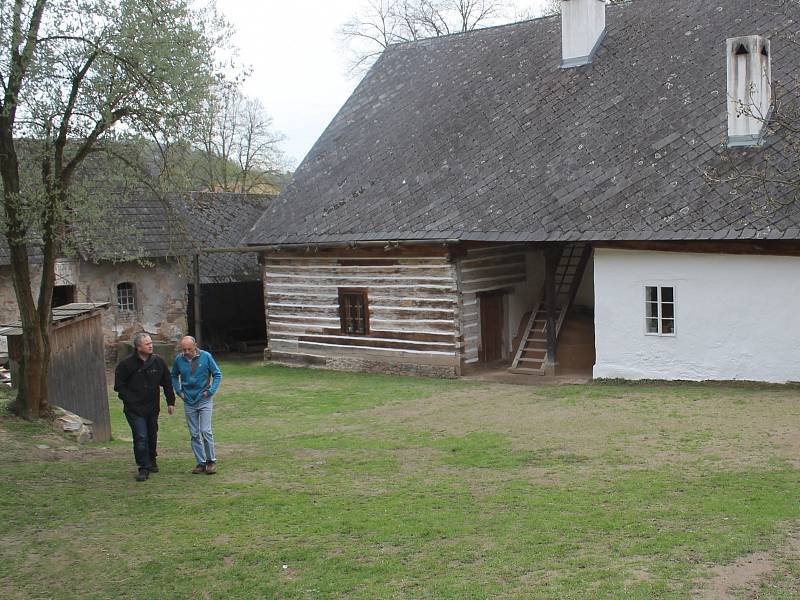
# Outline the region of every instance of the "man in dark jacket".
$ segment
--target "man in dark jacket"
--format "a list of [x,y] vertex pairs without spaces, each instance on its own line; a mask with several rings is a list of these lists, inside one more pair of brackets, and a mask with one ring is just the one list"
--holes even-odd
[[159,387],[163,388],[170,416],[174,412],[175,396],[168,367],[161,357],[153,353],[153,344],[150,336],[145,333],[138,333],[133,340],[134,351],[118,364],[115,371],[114,389],[118,394],[123,403],[125,415],[132,431],[134,456],[138,467],[137,481],[146,481],[152,472],[158,472],[156,457],[158,418],[160,410],[160,396]]

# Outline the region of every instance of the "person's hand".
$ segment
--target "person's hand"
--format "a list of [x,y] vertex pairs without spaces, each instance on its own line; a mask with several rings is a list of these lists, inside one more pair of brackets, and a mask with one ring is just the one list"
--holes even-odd
[[203,392],[203,397],[207,399],[210,397],[208,392],[207,390]]
[[173,414],[175,409],[174,405],[168,405],[168,414],[171,415]]

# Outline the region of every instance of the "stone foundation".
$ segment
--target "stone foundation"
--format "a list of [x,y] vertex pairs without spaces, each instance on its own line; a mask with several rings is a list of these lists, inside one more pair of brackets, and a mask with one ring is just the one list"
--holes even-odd
[[435,378],[453,379],[460,376],[459,369],[455,366],[417,364],[411,363],[392,363],[349,357],[326,357],[296,356],[265,350],[264,357],[266,363],[279,364],[286,366],[318,368],[351,372],[366,372],[417,376]]

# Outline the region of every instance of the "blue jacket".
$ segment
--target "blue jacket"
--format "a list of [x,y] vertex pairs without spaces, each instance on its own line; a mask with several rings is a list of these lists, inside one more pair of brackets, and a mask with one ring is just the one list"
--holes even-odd
[[[171,369],[172,385],[176,393],[183,396],[185,404],[196,404],[203,398],[203,392],[208,391],[209,398],[215,394],[222,378],[222,373],[210,353],[202,350],[198,350],[198,355],[190,361],[181,354],[177,355]],[[195,368],[192,370],[192,364],[196,362]]]

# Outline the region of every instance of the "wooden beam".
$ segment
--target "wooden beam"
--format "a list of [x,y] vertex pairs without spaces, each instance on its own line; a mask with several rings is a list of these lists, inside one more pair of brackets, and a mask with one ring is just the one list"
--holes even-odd
[[200,268],[199,254],[195,254],[193,261],[193,276],[194,296],[193,300],[194,310],[194,335],[198,348],[202,343],[202,332],[201,291]]
[[557,317],[556,308],[556,287],[555,282],[556,276],[556,271],[563,249],[561,244],[553,244],[545,247],[544,253],[545,257],[545,304],[547,316],[547,346],[549,363],[553,366],[557,363],[557,342],[556,321]]

